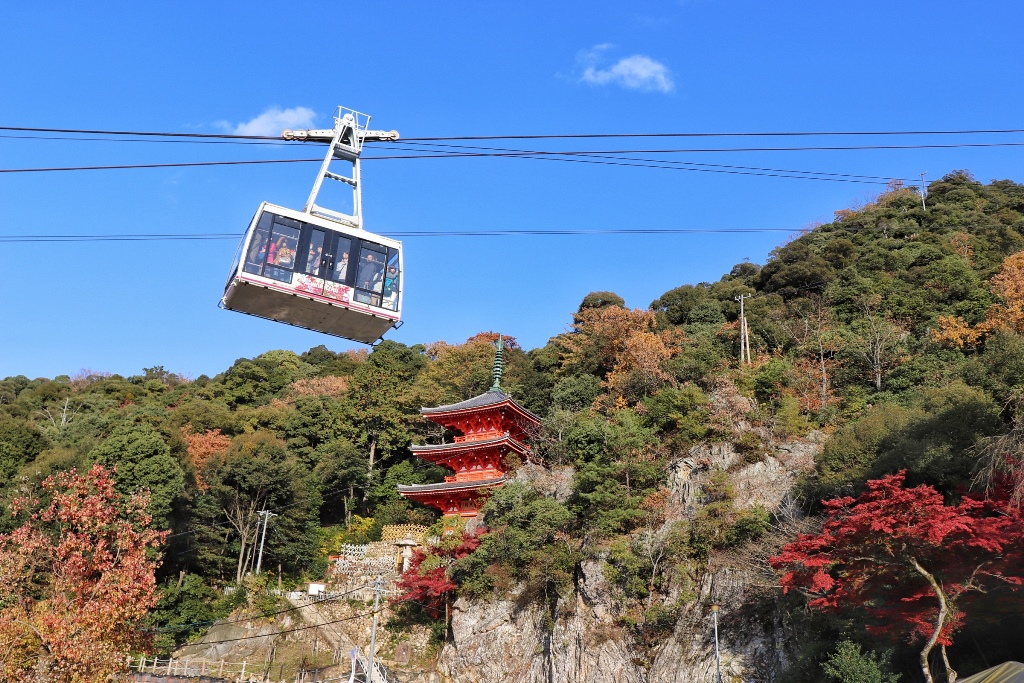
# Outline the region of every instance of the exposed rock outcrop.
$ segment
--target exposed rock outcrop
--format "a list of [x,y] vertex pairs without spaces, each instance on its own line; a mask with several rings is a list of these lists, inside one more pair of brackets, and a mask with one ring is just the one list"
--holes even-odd
[[452,680],[461,683],[544,683],[575,681],[593,683],[643,683],[646,679],[644,671],[633,662],[628,643],[614,621],[611,596],[598,562],[583,564],[575,594],[566,601],[560,601],[552,615],[534,604],[519,609],[515,600],[503,600],[487,603],[458,601],[453,612],[452,625],[453,641],[442,650],[440,670]]
[[[716,669],[711,604],[721,603],[719,636],[723,682],[773,683],[787,664],[786,643],[782,642],[783,626],[772,622],[771,610],[756,609],[765,596],[754,560],[741,554],[720,560],[698,579],[695,598],[683,605],[673,633],[644,658],[625,630],[618,625],[616,601],[604,576],[602,562],[593,561],[582,564],[573,595],[558,602],[552,614],[532,603],[522,607],[514,598],[490,602],[458,600],[453,611],[451,638],[440,653],[439,668],[448,681],[460,683],[715,683]],[[684,518],[698,510],[700,485],[714,469],[728,470],[735,494],[734,504],[741,509],[760,505],[771,511],[780,508],[799,475],[813,468],[814,458],[821,448],[822,434],[813,432],[805,438],[768,447],[760,459],[749,464],[731,442],[700,444],[670,466],[669,485]],[[553,495],[571,482],[571,469],[561,473],[522,469],[517,475]]]

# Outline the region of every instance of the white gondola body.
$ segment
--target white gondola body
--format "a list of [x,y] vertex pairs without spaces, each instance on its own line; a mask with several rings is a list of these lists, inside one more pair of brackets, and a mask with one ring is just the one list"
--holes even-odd
[[263,202],[257,211],[247,231],[229,277],[221,303],[224,308],[369,344],[376,342],[390,329],[400,325],[402,297],[403,271],[400,242],[319,216]]

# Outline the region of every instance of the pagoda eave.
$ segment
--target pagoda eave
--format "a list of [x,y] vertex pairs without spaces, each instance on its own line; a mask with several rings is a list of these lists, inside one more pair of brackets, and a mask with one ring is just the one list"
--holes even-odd
[[469,454],[490,452],[498,450],[506,450],[515,452],[521,455],[526,455],[531,450],[526,445],[509,436],[505,435],[500,437],[489,439],[456,441],[452,443],[421,445],[414,445],[410,447],[411,453],[420,458],[438,464],[442,463],[448,460]]
[[501,478],[475,481],[464,481],[417,485],[398,485],[398,492],[404,497],[438,509],[445,515],[456,515],[464,517],[475,517],[493,489],[499,487],[506,482],[506,476]]

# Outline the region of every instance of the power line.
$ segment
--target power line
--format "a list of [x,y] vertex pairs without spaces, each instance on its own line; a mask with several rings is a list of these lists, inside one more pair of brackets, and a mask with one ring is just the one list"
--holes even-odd
[[959,130],[891,131],[778,131],[756,132],[688,132],[652,133],[569,134],[489,135],[468,136],[420,137],[401,138],[401,141],[442,141],[516,139],[597,139],[620,138],[683,138],[724,137],[799,137],[822,136],[889,136],[912,135],[958,135],[981,134],[1009,134],[1024,133],[1024,129],[964,129]]
[[[784,173],[793,173],[871,179],[889,181],[894,179],[890,176],[878,176],[854,174],[843,174],[827,172],[797,170],[718,164],[703,162],[690,162],[671,160],[658,160],[659,163],[696,166],[702,166],[718,168],[766,171]],[[519,150],[507,148],[483,147],[479,146],[425,143],[419,143],[424,147],[434,147],[514,152],[520,151],[525,152],[528,150]],[[623,157],[610,157],[614,159]],[[639,159],[643,161],[653,161],[647,160]]]
[[[717,168],[700,168],[696,166],[721,166],[710,164],[702,164],[669,160],[650,160],[608,156],[584,159],[546,156],[550,154],[568,156],[597,154],[593,152],[557,152],[524,151],[513,153],[435,154],[365,157],[364,160],[385,159],[465,158],[484,157],[515,158],[578,163],[699,172],[709,172],[739,175],[871,184],[885,184],[890,180],[855,180],[852,174],[819,173],[812,171],[789,171],[782,173],[773,173],[733,170],[721,170]],[[255,160],[141,164],[66,167],[47,167],[0,169],[0,173],[26,173],[138,169],[250,165],[284,163],[320,163],[323,159],[284,159],[280,160]],[[813,177],[818,175],[835,177]],[[685,164],[685,167],[671,164]]]
[[302,631],[361,618],[383,611],[383,609],[366,612],[326,622],[258,635],[246,636],[228,639],[224,639],[215,641],[205,641],[193,643],[195,645],[212,645],[230,642],[234,642],[259,638],[264,638]]
[[[877,150],[969,148],[1000,147],[1013,147],[1024,146],[1024,142],[993,142],[989,143],[950,143],[891,145],[800,146],[796,147],[742,147],[708,148],[640,149],[615,150],[557,151],[533,151],[524,154],[532,155],[590,155],[613,154],[634,154],[638,153],[659,154],[753,152],[836,151]],[[427,155],[390,155],[364,156],[363,159],[399,159],[521,156],[525,153],[472,153],[442,153]]]
[[[887,136],[934,135],[1014,134],[1024,133],[1024,129],[959,129],[953,130],[858,131],[773,131],[751,132],[676,132],[654,133],[599,133],[577,134],[529,134],[414,137],[404,138],[403,141],[444,141],[518,139],[599,139],[622,138],[690,138],[717,137],[801,137],[824,136]],[[105,130],[89,129],[55,128],[0,126],[0,130],[12,131],[90,135],[114,135],[133,136],[261,140],[280,140],[279,136],[266,136],[227,134]]]
[[[789,233],[797,231],[792,228],[697,228],[641,229],[604,229],[582,230],[558,229],[545,230],[541,229],[479,230],[395,231],[383,231],[377,234],[390,237],[491,237],[520,236],[576,236],[599,235],[652,235]],[[0,235],[0,243],[90,242],[121,241],[136,241],[141,242],[156,241],[221,240],[239,240],[243,235],[236,233],[211,233],[178,235],[146,234],[120,235],[116,234],[94,235]]]
[[[621,152],[610,152],[604,153],[587,151],[567,152],[550,152],[531,150],[510,150],[499,148],[476,148],[506,151],[511,153],[492,155],[499,157],[595,164],[617,166],[729,174],[853,183],[885,185],[894,180],[905,182],[914,182],[908,179],[880,176],[866,176],[851,174],[741,166],[630,157],[612,156]],[[450,159],[451,155],[441,151],[430,155],[401,157],[364,157],[365,159],[404,158],[429,158],[433,156]],[[436,145],[438,146],[472,148],[458,145]],[[573,157],[584,156],[589,158],[561,158],[561,155]],[[410,151],[419,151],[416,147]]]
[[242,236],[235,233],[206,233],[202,234],[161,234],[87,235],[16,235],[8,236],[0,235],[0,242],[73,242],[80,241],[84,242],[99,241],[178,241],[201,240],[238,239]]
[[[183,624],[175,624],[151,629],[147,629],[152,632],[161,632],[175,630],[184,630],[195,626],[214,625],[223,626],[259,618],[266,618],[303,609],[310,605],[300,605],[264,614],[246,616],[227,621],[217,620],[210,620],[194,622]],[[371,584],[365,584],[356,588],[337,594],[332,594],[328,597],[317,601],[312,604],[317,604],[335,601],[342,597],[371,587]]]
[[248,160],[193,162],[173,163],[139,164],[96,166],[56,167],[21,168],[11,169],[0,169],[0,173],[23,173],[77,171],[112,170],[161,168],[216,166],[249,165],[285,163],[308,163],[313,162],[322,163],[323,159],[274,159],[270,160]]
[[246,145],[293,146],[299,142],[279,139],[275,140],[251,140],[245,139],[241,140],[181,139],[141,139],[110,137],[85,137],[0,134],[0,139],[29,140],[75,141],[84,142],[101,142],[163,144],[211,144]]
[[169,132],[131,131],[52,128],[26,127],[0,126],[0,130],[31,132],[40,132],[74,134],[102,135],[142,136],[165,137],[200,138],[235,139],[260,140],[281,140],[280,136],[261,136],[230,134],[191,133]]
[[[707,170],[668,167],[662,164],[680,163],[669,160],[636,160],[653,164],[648,166],[630,163],[558,158],[588,156],[599,158],[618,159],[623,158],[607,155],[644,153],[651,154],[673,154],[751,152],[842,151],[876,150],[977,148],[1024,146],[1024,142],[999,142],[995,143],[961,143],[914,145],[868,145],[800,147],[695,148],[663,149],[554,151],[529,150],[510,152],[439,152],[423,154],[363,156],[363,160],[395,160],[451,158],[512,158],[549,159],[579,163],[596,163],[609,165],[634,166],[675,170]],[[284,163],[322,163],[322,159],[274,159],[217,161],[58,167],[35,167],[0,169],[0,173],[22,173],[166,168],[271,164]],[[813,178],[801,176],[777,175],[769,173],[746,173],[752,175],[823,180],[833,180],[838,178]],[[816,174],[812,171],[791,171],[788,173]],[[854,174],[827,174],[833,176],[851,176]],[[842,182],[863,182],[843,178]]]

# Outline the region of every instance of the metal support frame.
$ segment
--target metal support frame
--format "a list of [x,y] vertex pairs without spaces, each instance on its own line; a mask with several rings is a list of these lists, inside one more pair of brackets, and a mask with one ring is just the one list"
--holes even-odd
[[[361,151],[363,139],[369,120],[369,116],[339,107],[335,115],[335,124],[332,137],[326,154],[303,212],[323,216],[362,230],[360,167],[359,155]],[[315,202],[325,178],[346,183],[352,187],[353,195],[353,214],[349,215],[319,206]],[[352,178],[330,172],[330,164],[336,158],[352,163]]]
[[[310,194],[303,209],[304,213],[320,216],[359,229],[363,229],[360,156],[363,144],[366,140],[377,141],[393,141],[399,138],[398,131],[369,131],[370,116],[357,111],[339,106],[334,115],[335,126],[330,130],[285,130],[281,136],[287,140],[328,142],[328,149]],[[325,178],[341,182],[351,186],[353,193],[353,214],[347,214],[315,204]],[[351,177],[330,171],[331,162],[337,159],[352,163]]]

